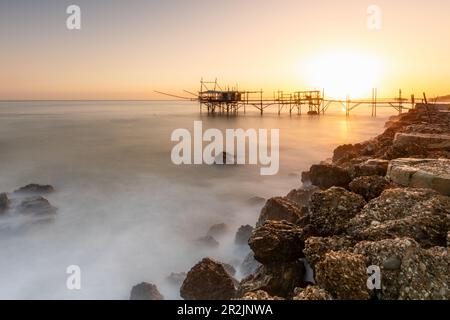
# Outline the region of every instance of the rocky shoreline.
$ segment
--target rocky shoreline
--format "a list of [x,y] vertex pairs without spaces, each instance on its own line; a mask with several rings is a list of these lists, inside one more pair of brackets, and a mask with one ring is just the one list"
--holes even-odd
[[[287,196],[268,199],[253,230],[251,226],[242,227],[236,239],[241,243],[247,238],[251,252],[240,267],[245,277],[238,282],[223,263],[205,257],[178,281],[181,287],[181,297],[190,300],[221,299],[265,300],[288,299],[292,300],[375,299],[391,300],[404,299],[450,299],[450,232],[450,113],[422,107],[392,118],[387,122],[385,132],[373,139],[359,144],[339,146],[334,152],[332,159],[313,165],[309,171],[302,174],[303,188],[291,191]],[[377,288],[370,278],[370,270],[379,270],[382,284]],[[159,299],[160,294],[152,294]],[[313,277],[307,276],[312,271]]]

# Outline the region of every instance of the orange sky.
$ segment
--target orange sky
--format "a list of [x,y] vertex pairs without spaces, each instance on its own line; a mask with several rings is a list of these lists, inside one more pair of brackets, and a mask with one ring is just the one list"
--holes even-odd
[[[163,98],[152,91],[157,90],[182,93],[182,89],[197,90],[200,78],[211,79],[218,78],[221,83],[233,85],[238,81],[241,89],[263,89],[271,94],[273,90],[299,90],[326,86],[326,92],[336,96],[370,94],[371,83],[377,86],[380,96],[393,96],[401,86],[405,94],[427,92],[430,97],[450,93],[450,21],[447,17],[450,7],[450,1],[363,1],[359,0],[323,1],[280,0],[276,1],[230,0],[225,2],[200,0],[138,1],[77,1],[82,10],[82,31],[68,31],[65,26],[66,8],[72,1],[45,0],[38,5],[36,1],[0,1],[0,39],[2,44],[0,54],[0,99],[142,99]],[[367,6],[377,4],[381,9],[381,31],[372,31],[367,28]]]

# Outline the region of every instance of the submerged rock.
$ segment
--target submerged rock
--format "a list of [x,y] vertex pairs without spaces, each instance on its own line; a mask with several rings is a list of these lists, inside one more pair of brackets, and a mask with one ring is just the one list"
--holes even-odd
[[1,213],[7,209],[9,207],[10,201],[6,193],[0,193],[0,213]]
[[207,236],[212,236],[210,237],[218,238],[223,237],[229,230],[229,226],[224,223],[219,223],[221,224],[216,224],[210,227],[210,228],[207,233]]
[[46,194],[54,192],[55,190],[53,186],[49,185],[29,184],[14,191],[14,193],[19,193],[38,194]]
[[187,275],[187,273],[183,272],[179,273],[172,273],[166,278],[167,282],[171,285],[180,287],[185,279]]
[[155,285],[148,283],[144,282],[133,287],[130,296],[130,300],[164,300],[164,296],[160,293]]
[[19,213],[23,214],[46,215],[56,214],[57,209],[50,204],[48,200],[40,196],[35,196],[33,197],[27,198],[20,203],[16,208]]
[[450,299],[450,276],[448,272],[450,265],[450,256],[448,248],[436,247],[426,250],[420,247],[418,243],[412,239],[408,238],[398,238],[394,239],[388,239],[375,242],[366,241],[359,243],[355,246],[354,252],[363,255],[367,258],[369,265],[375,265],[381,267],[382,281],[381,280],[382,289],[377,293],[378,299],[390,300],[403,299],[412,300],[439,299],[446,300]]
[[253,227],[249,225],[244,225],[246,226],[241,226],[238,230],[235,236],[235,244],[240,245],[248,245],[248,242],[251,236],[254,229]]
[[450,195],[450,159],[419,159],[406,158],[402,159],[391,160],[388,171],[388,177],[394,182],[402,186],[420,188],[429,188],[435,190],[444,195]]
[[367,281],[368,277],[367,272],[366,261],[363,255],[341,251],[331,251],[326,253],[324,259],[316,265],[316,280],[318,285],[326,290],[335,298],[345,300],[366,300],[370,298],[370,295],[367,288]]
[[283,220],[293,223],[302,218],[303,215],[301,209],[293,202],[283,197],[276,197],[268,200],[266,204],[262,209],[256,226],[261,226],[268,220],[280,221]]
[[215,165],[235,165],[237,161],[235,160],[237,160],[235,156],[231,154],[226,152],[223,152],[221,153],[215,157],[214,162]]
[[195,265],[188,273],[181,287],[180,292],[181,297],[187,300],[228,300],[233,298],[236,296],[235,279],[229,275],[222,264],[210,258],[205,258]]
[[277,262],[291,262],[303,257],[304,242],[308,236],[305,230],[293,224],[286,221],[273,221],[269,220],[261,226],[256,228],[249,241],[249,244],[254,253],[255,259],[263,264]]
[[195,241],[197,244],[207,248],[215,248],[219,247],[220,244],[219,243],[215,238],[209,235],[207,236],[201,237],[197,239]]
[[443,196],[432,190],[426,189],[388,189],[383,192],[381,196],[369,202],[357,216],[350,221],[349,231],[356,239],[376,241],[385,239],[401,237],[409,237],[414,239],[424,247],[441,246],[445,246],[450,223],[449,219],[450,215],[450,198]]
[[321,164],[317,165],[313,165],[310,169],[308,176],[312,185],[316,186],[322,189],[327,189],[334,186],[346,188],[351,181],[351,179],[348,171],[344,169],[337,166],[326,164]]
[[376,176],[364,176],[354,179],[349,185],[349,189],[353,192],[362,196],[363,196],[366,201],[369,201],[380,196],[383,191],[390,186],[389,181],[384,177],[379,176],[375,175]]
[[310,205],[310,214],[309,219],[315,230],[318,234],[322,236],[336,235],[346,231],[350,219],[356,216],[366,203],[362,196],[356,194],[339,187],[333,187],[325,191],[314,193],[311,198]]

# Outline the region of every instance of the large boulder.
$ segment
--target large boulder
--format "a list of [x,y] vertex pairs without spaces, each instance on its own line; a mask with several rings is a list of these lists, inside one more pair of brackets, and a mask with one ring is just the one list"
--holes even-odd
[[405,158],[401,159],[391,160],[388,171],[388,177],[395,183],[406,187],[425,188],[433,189],[444,195],[450,195],[450,159],[422,159]]
[[396,238],[383,240],[376,242],[365,241],[357,244],[354,249],[354,252],[365,256],[367,260],[368,265],[374,265],[380,267],[381,273],[381,290],[377,293],[378,299],[391,300],[401,299],[404,300],[422,300],[426,299],[435,300],[439,299],[446,300],[450,299],[450,276],[448,271],[450,270],[450,254],[448,248],[434,247],[428,250],[422,249],[418,243],[412,239],[408,238]]
[[384,177],[376,175],[372,176],[365,176],[359,177],[353,180],[349,185],[349,189],[353,192],[362,196],[363,196],[366,201],[369,201],[380,196],[383,191],[390,186],[389,181]]
[[364,162],[357,164],[354,165],[352,169],[352,173],[351,173],[353,177],[371,176],[375,175],[382,176],[386,176],[389,163],[389,161],[388,160],[378,159],[369,159]]
[[317,284],[328,292],[337,299],[344,300],[366,300],[370,298],[367,286],[367,279],[368,279],[366,263],[364,256],[358,254],[341,251],[331,251],[326,254],[324,259],[316,265],[316,278]]
[[17,211],[22,214],[45,215],[51,215],[56,213],[57,209],[50,204],[48,200],[40,196],[34,196],[25,199],[21,201],[19,205],[16,208]]
[[272,220],[279,221],[284,220],[293,223],[302,218],[302,212],[300,208],[293,202],[284,197],[276,197],[268,200],[266,204],[262,209],[256,226],[261,226],[268,220]]
[[235,236],[235,244],[243,246],[244,245],[248,245],[248,242],[251,236],[254,229],[252,226],[248,225],[244,225],[239,228]]
[[223,264],[210,258],[205,258],[195,265],[188,273],[181,287],[180,292],[181,297],[187,300],[228,300],[234,298],[236,294],[236,290],[235,285],[236,281],[225,269]]
[[31,194],[46,194],[51,193],[55,191],[54,187],[50,185],[30,184],[27,185],[18,189],[14,191],[14,193]]
[[[317,165],[314,165],[311,167],[308,175],[303,176],[303,178],[307,177],[312,185],[316,186],[322,189],[327,189],[334,186],[346,188],[351,181],[350,175],[348,171],[340,167],[328,164],[321,164]],[[307,182],[306,180],[302,182]]]
[[303,229],[293,224],[286,221],[273,221],[269,220],[261,226],[255,229],[249,241],[249,244],[254,253],[255,259],[263,264],[278,262],[291,262],[303,257],[304,242],[308,236],[307,232]]
[[369,202],[357,216],[352,219],[349,225],[349,233],[357,239],[376,241],[390,238],[403,237],[409,237],[414,239],[424,247],[441,246],[445,246],[450,223],[450,198],[439,194],[433,190],[427,189],[389,189],[384,191],[381,196]]
[[7,209],[9,207],[10,201],[6,193],[0,193],[0,213],[1,213]]
[[364,145],[360,144],[353,145],[352,144],[348,144],[339,146],[334,150],[332,160],[334,164],[341,164],[349,161],[353,159],[358,157],[361,153],[361,151],[364,147]]
[[257,272],[242,280],[240,284],[240,296],[248,292],[254,292],[259,290],[263,290],[273,296],[278,296],[288,298],[293,296],[295,288],[304,286],[305,284],[304,279],[306,270],[303,261],[298,260],[285,263],[278,263],[276,262],[265,265],[259,268]]
[[450,150],[450,135],[445,134],[425,133],[406,133],[397,133],[393,142],[394,147],[399,147],[416,144],[424,147],[429,150]]
[[313,268],[321,261],[325,258],[325,254],[331,251],[345,251],[352,250],[354,243],[349,237],[344,237],[335,236],[331,237],[309,237],[305,242],[305,248],[303,251],[308,262]]
[[356,216],[366,203],[362,196],[356,194],[339,187],[333,187],[325,191],[314,193],[311,198],[310,205],[310,212],[309,219],[314,229],[319,235],[324,236],[336,235],[345,232],[350,219]]
[[308,206],[309,201],[313,193],[314,193],[320,190],[320,189],[314,186],[310,186],[308,187],[301,188],[299,189],[295,189],[289,192],[289,194],[285,197],[289,200],[293,202],[298,206],[300,207],[304,207]]
[[164,296],[160,293],[155,285],[148,283],[142,283],[133,287],[130,296],[130,300],[164,300]]

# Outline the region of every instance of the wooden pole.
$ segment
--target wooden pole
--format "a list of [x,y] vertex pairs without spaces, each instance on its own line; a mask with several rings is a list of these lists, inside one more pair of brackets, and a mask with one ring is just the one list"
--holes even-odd
[[261,109],[260,108],[261,114],[262,116],[263,114],[263,91],[261,88],[260,95],[260,101],[261,101],[260,105]]

